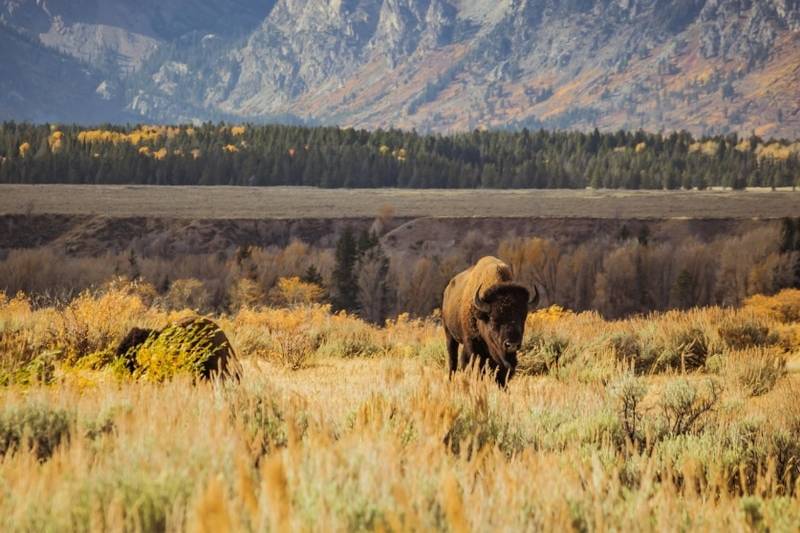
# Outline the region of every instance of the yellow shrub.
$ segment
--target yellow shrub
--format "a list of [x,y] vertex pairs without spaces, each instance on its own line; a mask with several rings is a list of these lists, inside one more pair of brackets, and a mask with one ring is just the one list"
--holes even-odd
[[57,130],[52,132],[48,140],[49,145],[51,152],[56,153],[60,152],[64,146],[64,136],[63,132]]
[[93,352],[112,349],[114,344],[134,325],[139,325],[146,320],[148,309],[140,297],[129,289],[113,288],[98,296],[84,292],[59,314],[59,319],[53,324],[56,346],[61,350],[66,361],[73,362]]
[[255,306],[263,303],[264,296],[262,287],[254,281],[248,278],[239,278],[232,286],[229,293],[231,305],[234,309],[238,309]]
[[785,289],[772,296],[756,295],[747,298],[744,303],[745,308],[778,321],[785,323],[800,322],[800,290],[796,289]]
[[195,310],[202,310],[209,304],[210,297],[202,282],[193,278],[175,280],[170,286],[169,290],[164,299],[167,306],[171,309],[178,310],[188,308]]
[[529,313],[526,322],[526,326],[529,326],[537,322],[554,322],[562,319],[566,317],[570,317],[574,316],[574,312],[567,310],[560,306],[556,305],[552,305],[543,309],[539,309],[531,313]]
[[159,382],[165,381],[179,375],[196,376],[200,373],[202,366],[214,353],[213,338],[217,331],[213,326],[200,329],[192,327],[187,328],[176,326],[172,326],[163,331],[159,335],[148,340],[138,349],[136,358],[137,362],[136,376],[150,381]]
[[301,281],[297,276],[286,278],[279,278],[275,291],[276,300],[281,304],[291,306],[312,304],[320,301],[324,292],[322,288],[315,284]]
[[716,154],[716,153],[720,144],[712,140],[710,140],[703,143],[699,142],[694,143],[689,146],[689,152],[694,153],[698,152],[708,156],[712,156]]

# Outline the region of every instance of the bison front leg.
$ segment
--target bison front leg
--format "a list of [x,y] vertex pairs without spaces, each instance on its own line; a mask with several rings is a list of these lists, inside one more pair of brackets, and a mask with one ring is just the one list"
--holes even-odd
[[458,364],[458,353],[459,343],[445,328],[446,344],[448,355],[448,366],[449,374],[452,376],[459,367]]
[[499,387],[504,388],[507,386],[508,380],[510,380],[514,373],[514,369],[509,369],[502,366],[498,366],[495,371],[495,379]]
[[459,368],[463,370],[469,369],[470,367],[480,356],[479,346],[473,341],[467,340],[464,344],[461,351],[459,359]]

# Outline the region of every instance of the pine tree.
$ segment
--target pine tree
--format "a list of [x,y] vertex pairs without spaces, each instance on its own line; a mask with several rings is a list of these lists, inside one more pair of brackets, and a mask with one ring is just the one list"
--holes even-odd
[[306,270],[300,280],[306,283],[312,283],[317,285],[321,287],[323,286],[323,280],[321,275],[313,263]]
[[358,262],[358,274],[357,278],[358,290],[358,307],[360,316],[366,320],[378,324],[382,324],[386,318],[393,304],[393,290],[387,280],[389,272],[389,261],[379,244],[364,252]]
[[360,232],[357,245],[357,251],[359,256],[370,250],[374,247],[379,244],[379,237],[373,232],[365,228]]
[[347,226],[344,230],[336,245],[335,266],[332,276],[332,304],[335,311],[345,310],[352,311],[356,310],[358,290],[356,269],[359,253],[358,246],[351,227]]
[[797,219],[787,218],[782,219],[780,242],[780,249],[782,253],[786,253],[800,250],[800,218]]
[[677,308],[682,309],[686,309],[692,306],[694,289],[694,281],[690,273],[684,269],[679,274],[671,290],[671,298]]
[[131,280],[136,280],[140,278],[141,273],[140,272],[138,260],[135,252],[132,247],[129,251],[127,260],[128,262],[128,269]]

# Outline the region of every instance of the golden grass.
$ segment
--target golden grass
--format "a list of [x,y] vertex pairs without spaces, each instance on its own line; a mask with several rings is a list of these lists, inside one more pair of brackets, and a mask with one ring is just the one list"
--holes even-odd
[[[783,371],[761,380],[759,373],[799,351],[787,333],[797,324],[783,320],[793,294],[758,300],[742,310],[703,309],[608,322],[594,314],[548,309],[529,316],[527,358],[558,351],[554,338],[563,340],[559,360],[535,373],[519,373],[503,391],[490,379],[463,372],[449,381],[441,364],[443,338],[435,317],[427,320],[399,319],[379,329],[347,315],[332,315],[325,306],[245,310],[218,320],[245,362],[239,383],[198,383],[181,374],[163,383],[139,381],[104,370],[75,368],[94,352],[82,352],[62,327],[70,319],[89,329],[86,350],[108,350],[131,324],[161,326],[178,316],[144,305],[132,287],[117,287],[95,296],[83,296],[71,304],[72,319],[63,310],[32,308],[24,298],[0,298],[0,344],[4,371],[18,346],[25,346],[34,361],[42,350],[59,350],[50,379],[17,381],[0,389],[0,530],[374,531],[605,530],[797,531],[800,517],[800,379]],[[296,368],[271,352],[271,337],[283,331],[316,339],[316,349]],[[683,372],[687,356],[697,356],[698,338],[705,344],[705,359],[696,371]],[[629,373],[624,355],[646,359],[641,376]],[[622,401],[641,395],[634,413],[622,411]],[[720,394],[707,412],[700,409],[715,389]]]

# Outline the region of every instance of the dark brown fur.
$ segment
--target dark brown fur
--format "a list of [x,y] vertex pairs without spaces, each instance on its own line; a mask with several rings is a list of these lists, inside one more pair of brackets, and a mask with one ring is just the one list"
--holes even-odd
[[[527,288],[513,282],[511,270],[507,264],[494,257],[483,257],[472,267],[455,276],[446,287],[443,298],[442,313],[448,353],[448,367],[451,374],[474,363],[479,365],[483,370],[493,373],[499,385],[504,386],[513,375],[517,365],[517,351],[522,341],[529,304],[529,292]],[[476,293],[486,309],[480,311],[475,303]],[[459,344],[462,348],[459,356]]]
[[133,327],[118,346],[115,354],[124,358],[126,368],[133,373],[137,367],[137,352],[140,346],[150,339],[155,339],[162,335],[173,334],[177,331],[187,331],[191,334],[190,345],[207,341],[212,352],[209,358],[205,360],[201,368],[200,377],[204,379],[209,379],[217,375],[223,378],[232,377],[238,379],[239,369],[234,352],[225,334],[215,322],[203,317],[190,317],[160,330],[156,330]]

